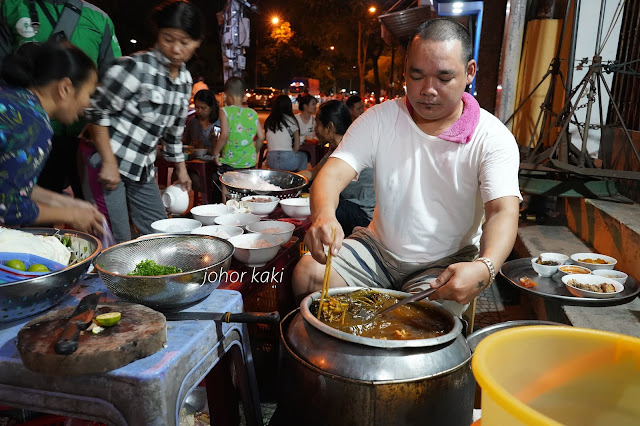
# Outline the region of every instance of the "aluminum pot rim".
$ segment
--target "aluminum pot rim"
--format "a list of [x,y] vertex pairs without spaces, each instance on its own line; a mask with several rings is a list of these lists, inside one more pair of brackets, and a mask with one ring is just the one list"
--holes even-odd
[[[386,340],[357,336],[336,329],[325,324],[312,315],[309,309],[312,302],[320,298],[320,292],[319,291],[309,295],[303,299],[300,305],[300,311],[303,319],[317,329],[324,333],[341,340],[373,347],[386,348],[398,348],[436,346],[455,340],[462,332],[462,324],[459,318],[454,315],[445,307],[436,302],[424,300],[416,303],[428,305],[451,319],[454,325],[452,329],[447,333],[438,337],[423,339],[401,340]],[[348,293],[363,289],[364,287],[340,287],[338,288],[330,288],[328,292],[329,295]],[[369,288],[372,290],[378,291],[402,299],[409,296],[411,294],[395,290],[389,289]]]
[[[310,369],[318,374],[327,376],[333,379],[349,383],[361,385],[364,384],[373,386],[403,384],[423,381],[433,379],[445,375],[450,374],[470,364],[472,359],[472,351],[469,351],[469,355],[456,366],[448,369],[443,370],[437,373],[420,376],[413,378],[398,379],[378,380],[367,380],[348,377],[329,371],[320,368],[314,365],[305,359],[298,353],[294,349],[286,336],[287,331],[292,325],[292,321],[303,311],[298,307],[282,318],[279,324],[279,337],[280,341],[287,353],[306,368]],[[381,348],[384,349],[403,349],[401,348]]]
[[[174,278],[206,271],[221,264],[228,258],[230,259],[234,254],[235,248],[229,241],[218,237],[206,235],[194,234],[164,234],[154,237],[148,237],[144,239],[145,241],[149,240],[170,238],[183,239],[188,237],[218,240],[225,243],[231,250],[229,256],[211,265],[193,270],[174,274],[150,276],[144,276],[145,279],[161,279]],[[93,267],[99,272],[110,276],[122,278],[131,278],[135,276],[120,274],[104,269],[98,262],[99,258],[113,249],[124,246],[140,242],[139,238],[131,240],[114,245],[100,252],[93,260]]]
[[[277,170],[233,170],[223,173],[220,177],[220,182],[237,193],[245,193],[249,195],[253,193],[261,195],[272,195],[276,196],[286,192],[297,191],[301,191],[303,187],[309,183],[308,179],[299,173],[289,171]],[[255,175],[272,174],[292,175],[302,180],[302,183],[293,187],[279,190],[262,190],[239,187],[232,184],[227,181],[229,176],[228,173],[238,173],[245,174],[249,176]]]

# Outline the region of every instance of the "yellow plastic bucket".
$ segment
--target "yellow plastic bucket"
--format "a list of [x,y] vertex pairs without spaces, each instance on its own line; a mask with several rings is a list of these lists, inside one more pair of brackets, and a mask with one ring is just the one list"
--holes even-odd
[[482,426],[537,425],[619,426],[640,424],[640,339],[619,334],[579,328],[550,326],[529,326],[504,330],[490,335],[481,341],[475,350],[472,361],[473,374],[482,389]]

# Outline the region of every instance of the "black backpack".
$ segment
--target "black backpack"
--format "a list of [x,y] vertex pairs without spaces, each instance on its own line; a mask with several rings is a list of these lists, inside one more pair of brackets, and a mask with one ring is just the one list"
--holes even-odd
[[[53,18],[44,4],[43,0],[28,0],[28,3],[32,25],[36,31],[39,29],[39,21],[35,5],[36,1],[45,15],[50,22],[53,30],[48,39],[58,41],[70,39],[80,17],[83,2],[80,0],[67,0],[57,22]],[[13,52],[13,34],[11,29],[6,20],[5,16],[0,14],[0,63],[9,54]]]

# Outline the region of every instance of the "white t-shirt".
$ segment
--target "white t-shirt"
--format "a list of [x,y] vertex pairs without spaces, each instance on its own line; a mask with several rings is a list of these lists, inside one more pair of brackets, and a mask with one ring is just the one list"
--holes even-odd
[[269,151],[293,151],[293,133],[298,130],[296,122],[292,117],[285,116],[285,120],[287,123],[287,128],[282,126],[275,132],[267,129],[266,136]]
[[376,206],[370,228],[385,247],[406,262],[431,262],[450,255],[471,244],[479,245],[484,208],[483,203],[506,196],[520,196],[518,181],[519,153],[514,137],[500,121],[488,112],[481,109],[479,122],[471,141],[465,144],[451,142],[426,134],[419,129],[411,117],[403,98],[388,101],[370,108],[353,123],[332,156],[344,160],[358,173],[366,167],[373,167],[375,175]]
[[315,117],[311,114],[310,119],[307,123],[304,123],[302,118],[301,113],[295,115],[300,131],[300,140],[303,141],[306,136],[312,136],[315,131]]

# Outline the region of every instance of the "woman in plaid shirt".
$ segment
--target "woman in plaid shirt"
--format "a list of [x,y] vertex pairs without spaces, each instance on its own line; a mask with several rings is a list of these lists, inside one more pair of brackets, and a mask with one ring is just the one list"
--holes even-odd
[[152,233],[151,223],[167,217],[154,175],[154,165],[159,140],[163,139],[164,155],[167,160],[174,163],[179,183],[187,191],[191,189],[191,182],[186,169],[181,140],[185,124],[192,85],[192,78],[185,65],[202,42],[201,12],[191,2],[180,0],[170,0],[155,8],[152,18],[157,30],[157,44],[153,49],[118,59],[106,73],[87,113],[92,125],[93,140],[102,159],[102,168],[98,177],[105,190],[104,196],[115,239],[119,242],[131,240],[129,217],[142,234]]

